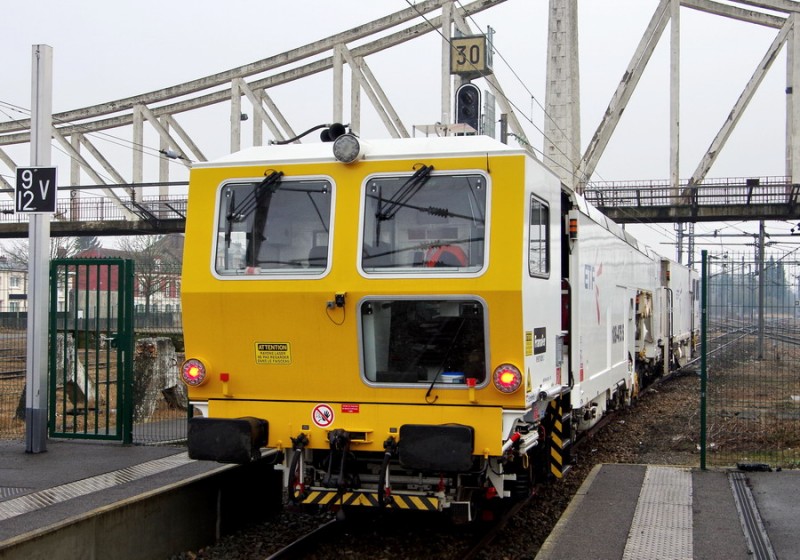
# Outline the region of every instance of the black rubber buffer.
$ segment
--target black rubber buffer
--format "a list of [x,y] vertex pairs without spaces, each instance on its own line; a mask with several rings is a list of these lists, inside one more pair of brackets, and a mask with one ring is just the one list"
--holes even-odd
[[189,419],[187,439],[189,458],[199,460],[208,460],[226,463],[246,464],[260,457],[260,449],[265,446],[268,439],[268,424],[267,420],[251,417],[231,419],[194,417]]
[[472,427],[460,425],[402,425],[400,429],[399,448],[399,459],[402,466],[409,469],[433,472],[466,472],[472,469],[472,456],[474,444],[474,432]]

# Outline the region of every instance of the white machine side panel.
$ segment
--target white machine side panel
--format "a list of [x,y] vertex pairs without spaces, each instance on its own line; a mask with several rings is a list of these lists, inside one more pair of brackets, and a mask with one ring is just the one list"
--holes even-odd
[[572,319],[573,329],[573,345],[572,352],[574,379],[572,406],[582,406],[628,377],[628,348],[625,338],[631,335],[626,327],[630,313],[631,299],[638,289],[655,293],[658,285],[659,261],[641,252],[582,212],[579,216],[578,238],[571,255],[573,299]]
[[[529,407],[540,394],[568,382],[566,372],[560,378],[558,367],[560,347],[557,342],[561,334],[561,273],[560,266],[562,221],[560,204],[561,186],[558,178],[539,164],[529,161],[526,167],[526,189],[521,206],[524,210],[524,237],[522,261],[522,278],[523,334],[525,338],[526,402]],[[538,202],[547,205],[549,216],[549,251],[550,269],[547,275],[531,275],[529,271],[530,224],[531,194]],[[533,408],[535,416],[543,413],[545,408],[537,406]]]
[[690,269],[675,262],[670,262],[670,268],[671,272],[669,286],[672,290],[673,306],[673,337],[677,340],[690,338],[693,331],[700,327],[695,322],[693,300],[695,296],[693,282],[696,273]]

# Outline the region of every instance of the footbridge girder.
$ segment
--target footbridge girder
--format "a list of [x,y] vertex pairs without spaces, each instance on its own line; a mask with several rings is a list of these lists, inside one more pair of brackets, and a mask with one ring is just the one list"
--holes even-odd
[[610,218],[619,224],[636,223],[684,223],[759,220],[794,220],[800,218],[800,184],[792,183],[790,177],[767,177],[763,178],[742,178],[708,179],[700,184],[692,184],[689,180],[677,189],[670,186],[668,181],[660,181],[629,183],[590,183],[584,192],[585,198]]

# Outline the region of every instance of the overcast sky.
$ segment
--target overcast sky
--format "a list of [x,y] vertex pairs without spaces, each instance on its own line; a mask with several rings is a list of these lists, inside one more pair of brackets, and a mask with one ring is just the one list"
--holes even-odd
[[[53,112],[88,106],[166,87],[249,63],[331,35],[408,7],[406,0],[295,0],[291,2],[248,0],[173,2],[153,1],[41,0],[9,3],[3,9],[3,30],[0,34],[0,121],[28,116],[13,112],[7,105],[30,107],[31,45],[45,43],[54,48]],[[681,178],[691,175],[777,31],[681,9],[682,42],[681,105]],[[657,0],[579,0],[582,144],[584,148],[593,134],[655,8]],[[507,0],[504,4],[476,15],[470,23],[484,31],[489,24],[495,29],[495,71],[515,105],[535,147],[541,150],[544,116],[538,104],[544,105],[547,22],[547,0]],[[597,171],[595,180],[641,180],[669,178],[668,27]],[[708,177],[747,177],[785,175],[785,55],[783,51]],[[439,80],[440,37],[432,34],[366,59],[406,124],[427,124],[439,120]],[[270,92],[297,132],[331,119],[331,72]],[[227,147],[227,125],[204,126],[204,122],[177,116],[211,159],[225,154]],[[661,244],[674,238],[671,224],[644,229],[648,242],[665,255],[674,256],[673,248]],[[388,135],[366,107],[362,135]],[[741,224],[714,225],[729,234],[753,227]],[[769,224],[772,232],[789,233],[789,223]],[[228,120],[228,105],[215,109],[220,119]]]

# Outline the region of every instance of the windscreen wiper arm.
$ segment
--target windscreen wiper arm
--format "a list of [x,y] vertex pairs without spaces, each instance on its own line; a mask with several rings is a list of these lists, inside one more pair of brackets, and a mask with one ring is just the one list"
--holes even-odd
[[378,209],[377,216],[378,221],[382,221],[392,219],[400,209],[406,205],[407,201],[411,199],[424,185],[430,177],[434,167],[423,164],[400,188],[393,197]]
[[235,206],[227,216],[228,222],[240,222],[247,218],[259,205],[267,193],[274,193],[280,184],[284,172],[276,171],[272,171],[269,175],[248,194],[239,204]]
[[435,396],[433,400],[429,400],[430,395],[433,390],[436,383],[444,369],[457,341],[466,321],[467,320],[463,316],[453,337],[450,342],[446,352],[443,357],[435,375],[429,386],[425,396],[425,401],[429,404],[433,404],[438,400],[438,396]]

